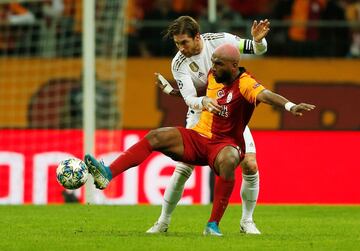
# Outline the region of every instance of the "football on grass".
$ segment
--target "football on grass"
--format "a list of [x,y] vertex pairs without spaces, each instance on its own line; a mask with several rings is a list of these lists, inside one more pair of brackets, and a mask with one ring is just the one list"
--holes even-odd
[[85,184],[88,178],[88,169],[86,165],[82,160],[75,158],[72,158],[61,161],[57,168],[56,173],[57,180],[61,185],[67,189],[76,189],[80,187],[84,184]]

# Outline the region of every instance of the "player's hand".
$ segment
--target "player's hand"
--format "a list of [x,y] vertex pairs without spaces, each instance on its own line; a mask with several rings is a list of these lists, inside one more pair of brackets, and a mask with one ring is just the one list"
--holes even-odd
[[290,111],[293,115],[298,116],[302,116],[303,114],[303,112],[308,112],[313,110],[317,106],[313,105],[304,103],[299,103],[301,104],[298,104],[292,107]]
[[203,107],[208,111],[215,114],[219,114],[221,112],[221,108],[222,108],[218,103],[216,99],[213,99],[206,96],[204,96],[204,98],[202,100]]
[[252,35],[255,42],[259,43],[268,33],[270,29],[270,23],[267,18],[264,20],[260,20],[260,22],[254,21],[251,30],[251,35]]

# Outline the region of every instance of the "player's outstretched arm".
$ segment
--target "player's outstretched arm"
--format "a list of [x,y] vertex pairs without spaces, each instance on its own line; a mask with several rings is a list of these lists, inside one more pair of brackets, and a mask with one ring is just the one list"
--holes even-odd
[[181,97],[181,94],[179,89],[174,89],[168,81],[159,73],[155,73],[156,79],[156,81],[155,81],[158,87],[166,94],[173,96]]
[[302,116],[303,112],[307,112],[312,110],[315,109],[315,105],[304,103],[295,104],[291,102],[287,99],[280,95],[265,89],[257,95],[256,100],[267,104],[284,108],[296,116]]

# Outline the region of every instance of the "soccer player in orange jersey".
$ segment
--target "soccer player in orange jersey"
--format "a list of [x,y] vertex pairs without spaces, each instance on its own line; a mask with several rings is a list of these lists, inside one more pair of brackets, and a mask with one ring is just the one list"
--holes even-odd
[[[157,74],[159,87],[168,95],[177,96],[182,98],[188,107],[188,111],[186,115],[186,128],[193,128],[199,120],[201,112],[204,108],[202,103],[206,90],[208,73],[211,68],[211,57],[216,48],[220,45],[225,43],[229,43],[237,47],[241,54],[263,55],[267,50],[267,43],[265,37],[269,31],[270,22],[267,19],[253,22],[251,29],[252,40],[241,38],[236,35],[224,32],[210,33],[206,33],[200,34],[200,26],[191,16],[182,16],[171,22],[164,32],[166,37],[173,40],[178,50],[171,63],[171,71],[179,89],[173,89],[171,85],[159,74]],[[240,195],[242,200],[242,211],[240,223],[240,228],[242,233],[251,234],[259,234],[261,233],[256,226],[253,216],[260,188],[259,185],[259,173],[256,158],[256,147],[250,130],[247,126],[244,131],[245,149],[245,153],[244,158],[240,164],[242,171],[242,179],[240,191]],[[185,184],[193,172],[194,166],[181,162],[175,162],[175,169],[165,190],[162,204],[161,213],[155,223],[146,232],[152,234],[167,232],[171,221],[171,216],[182,196]]]
[[304,103],[295,104],[283,97],[266,89],[246,72],[244,68],[239,67],[240,54],[237,48],[230,44],[223,44],[216,49],[211,58],[212,68],[208,75],[208,83],[206,96],[202,101],[205,109],[200,116],[200,120],[194,128],[190,129],[179,127],[169,127],[152,130],[141,140],[119,156],[110,166],[106,166],[87,153],[85,161],[93,177],[97,188],[104,189],[114,177],[132,167],[139,165],[154,151],[159,151],[175,160],[196,165],[209,165],[219,177],[214,193],[214,206],[209,220],[204,231],[205,235],[223,236],[219,228],[219,223],[227,207],[230,195],[233,189],[235,181],[234,171],[243,158],[245,148],[243,136],[243,132],[250,119],[257,104],[261,102],[284,108],[296,116],[302,116],[304,111],[312,111],[316,106]]

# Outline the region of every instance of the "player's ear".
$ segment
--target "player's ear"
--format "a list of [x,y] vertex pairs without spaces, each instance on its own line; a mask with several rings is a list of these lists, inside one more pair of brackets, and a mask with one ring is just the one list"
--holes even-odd
[[199,41],[200,39],[200,33],[197,33],[194,38],[195,40]]

